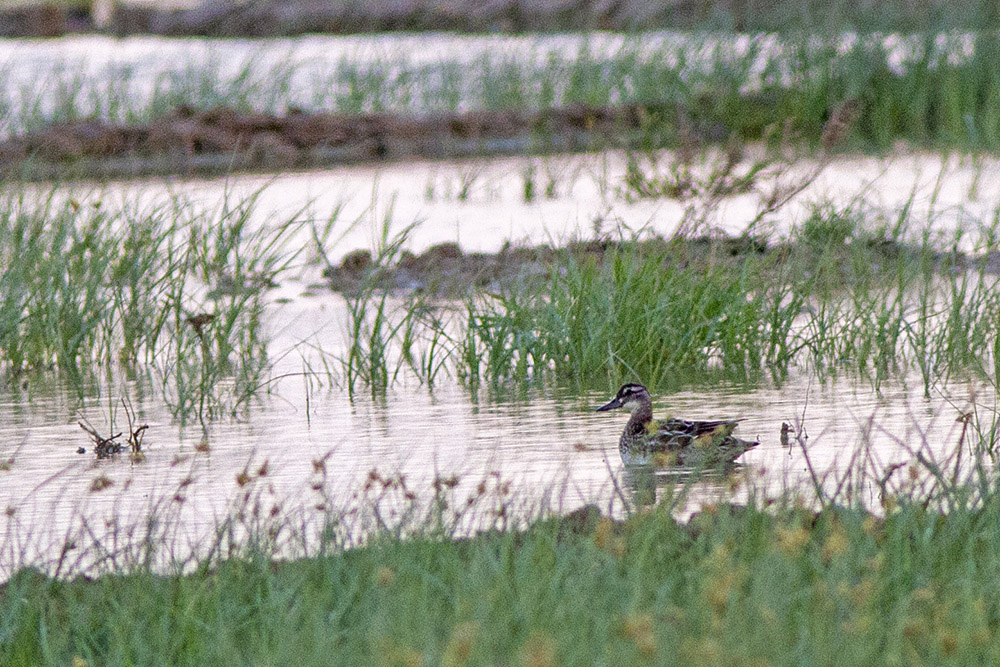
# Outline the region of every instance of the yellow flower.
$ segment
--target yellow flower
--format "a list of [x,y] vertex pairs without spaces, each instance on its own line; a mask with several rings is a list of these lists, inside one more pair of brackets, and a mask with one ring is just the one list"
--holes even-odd
[[835,523],[830,533],[824,543],[821,554],[824,562],[828,562],[834,558],[839,556],[845,553],[849,545],[849,540],[845,532],[839,523]]
[[796,557],[800,556],[810,539],[809,533],[804,527],[800,526],[788,527],[779,526],[776,531],[776,536],[778,545],[785,554],[791,557]]

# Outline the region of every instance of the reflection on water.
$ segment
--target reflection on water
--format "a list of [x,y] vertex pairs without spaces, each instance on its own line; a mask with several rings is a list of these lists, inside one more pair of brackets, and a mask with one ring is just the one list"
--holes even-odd
[[[887,385],[878,397],[865,382],[847,378],[818,385],[801,375],[780,386],[692,388],[658,400],[656,414],[699,418],[744,416],[741,431],[762,443],[744,457],[736,476],[685,476],[685,472],[623,469],[616,446],[625,417],[594,413],[606,390],[575,395],[566,388],[508,399],[473,396],[451,381],[432,391],[420,386],[404,386],[376,399],[308,385],[300,375],[281,379],[242,418],[185,429],[172,423],[166,410],[136,385],[88,388],[83,399],[67,387],[31,382],[27,388],[7,387],[0,396],[0,423],[5,424],[0,491],[0,541],[5,563],[23,562],[26,555],[52,563],[68,535],[77,535],[82,524],[95,537],[141,530],[151,512],[175,524],[168,536],[178,552],[203,549],[223,520],[252,495],[255,512],[293,513],[302,526],[319,531],[324,513],[382,499],[392,508],[380,520],[389,525],[403,508],[425,507],[445,491],[455,511],[475,503],[476,511],[455,522],[455,532],[484,528],[484,521],[541,511],[567,511],[591,502],[620,515],[624,502],[634,506],[682,496],[688,510],[725,498],[744,499],[748,484],[766,496],[811,487],[809,464],[830,486],[856,459],[859,444],[884,466],[914,461],[913,449],[925,445],[942,458],[956,448],[961,428],[954,420],[976,395],[978,404],[993,404],[994,396],[967,383],[942,384],[931,399],[922,399],[920,380]],[[107,422],[119,399],[127,394],[148,429],[145,460],[133,462],[127,454],[104,460],[74,453],[78,446],[91,446],[76,421],[85,417],[102,433],[122,429],[124,416],[118,408],[114,427]],[[779,432],[784,421],[801,425],[809,462],[798,446],[783,449]],[[294,373],[296,362],[288,360],[276,371]],[[873,489],[863,500],[877,506]]]
[[[404,247],[417,253],[437,243],[456,242],[467,252],[496,252],[508,243],[559,244],[575,239],[646,231],[670,236],[684,217],[685,204],[670,198],[627,200],[621,194],[628,158],[623,151],[608,151],[595,154],[434,161],[352,166],[270,175],[243,175],[203,180],[157,179],[96,185],[78,182],[60,187],[60,192],[82,201],[101,200],[113,210],[119,205],[151,209],[174,195],[215,211],[224,201],[237,202],[259,192],[258,204],[251,211],[257,225],[275,224],[293,217],[325,223],[336,210],[333,238],[337,244],[327,249],[333,262],[355,249],[375,247],[386,219],[393,234],[415,224]],[[982,230],[991,224],[1000,194],[1000,178],[983,178],[1000,172],[1000,162],[983,157],[975,166],[960,159],[922,153],[884,158],[838,157],[790,204],[765,220],[779,236],[806,220],[816,202],[869,203],[865,217],[874,226],[896,222],[901,210],[907,209],[913,241],[927,228],[944,237],[949,248],[957,230],[963,232],[955,241],[962,250],[974,251]],[[737,235],[760,213],[761,193],[747,193],[718,202],[707,222],[716,230]],[[524,201],[526,173],[541,181],[550,177],[554,183],[551,195]],[[804,160],[795,168],[807,172],[812,166]],[[312,237],[304,230],[301,241],[307,245]],[[51,186],[32,186],[47,194]]]
[[[835,489],[849,469],[861,463],[884,469],[912,462],[920,446],[944,459],[955,450],[962,430],[955,417],[978,406],[993,412],[996,398],[989,388],[962,381],[940,382],[927,400],[919,376],[884,382],[878,396],[866,379],[846,376],[819,384],[807,367],[780,385],[718,386],[678,383],[688,389],[658,399],[655,415],[700,419],[745,417],[739,432],[762,443],[746,455],[736,477],[691,476],[652,470],[623,470],[616,446],[627,416],[593,413],[617,385],[581,392],[572,387],[548,387],[509,396],[484,391],[473,395],[450,377],[431,389],[407,377],[381,397],[350,394],[310,369],[320,368],[310,350],[319,347],[334,358],[343,353],[344,305],[341,297],[310,288],[306,277],[284,281],[269,312],[275,379],[244,414],[199,426],[178,426],[147,380],[108,379],[75,389],[42,376],[0,386],[0,418],[5,434],[0,457],[0,579],[19,563],[68,563],[60,572],[79,570],[102,558],[107,563],[126,562],[136,541],[154,533],[174,558],[211,549],[221,524],[235,513],[248,523],[274,514],[299,527],[281,548],[291,555],[309,546],[293,542],[320,535],[335,514],[342,544],[356,543],[365,528],[398,525],[445,500],[454,520],[449,532],[464,533],[541,511],[568,511],[590,502],[619,515],[625,503],[639,506],[683,492],[687,512],[722,498],[777,495],[789,490]],[[355,248],[370,246],[385,207],[395,200],[392,218],[397,227],[423,220],[409,240],[414,251],[442,241],[457,241],[468,250],[496,250],[507,240],[551,241],[626,226],[670,233],[682,212],[675,201],[625,203],[607,187],[621,177],[624,155],[612,154],[362,167],[213,181],[149,181],[105,186],[88,196],[148,203],[174,192],[209,203],[265,186],[259,213],[295,211],[310,203],[318,218],[342,202],[344,221],[360,220],[331,252],[334,259]],[[836,161],[806,197],[849,197],[874,178],[880,186],[866,193],[891,208],[906,200],[916,186],[915,208],[935,206],[946,213],[932,219],[938,230],[984,218],[1000,194],[994,191],[969,199],[975,171],[948,162],[948,178],[936,183],[941,164],[932,156],[912,156],[889,161],[861,159]],[[124,455],[101,461],[74,451],[91,445],[77,421],[84,418],[106,435],[124,428],[123,398],[128,399],[148,429],[144,461]],[[566,171],[554,198],[525,202],[522,198],[525,164]],[[737,231],[751,207],[738,198],[723,210],[725,223]],[[445,184],[474,174],[471,196],[461,200],[445,194]],[[854,490],[857,498],[876,508],[879,499],[871,485]],[[781,424],[794,425],[793,447],[781,446]],[[792,209],[781,224],[800,222],[803,208]],[[80,556],[66,555],[63,546],[76,544]],[[74,194],[91,187],[79,183],[65,190]],[[100,553],[84,548],[87,542],[101,544]]]

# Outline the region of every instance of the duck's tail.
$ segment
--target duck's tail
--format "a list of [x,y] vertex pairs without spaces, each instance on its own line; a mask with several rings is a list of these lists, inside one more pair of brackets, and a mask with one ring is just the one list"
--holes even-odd
[[732,436],[725,439],[719,446],[720,458],[727,464],[732,464],[738,458],[751,449],[759,445],[759,441],[753,441],[745,440]]

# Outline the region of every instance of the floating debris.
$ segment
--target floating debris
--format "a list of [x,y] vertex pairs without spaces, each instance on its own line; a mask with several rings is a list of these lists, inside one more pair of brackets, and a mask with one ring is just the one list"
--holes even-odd
[[[123,434],[121,432],[106,438],[102,436],[90,426],[82,422],[77,423],[91,437],[95,444],[94,451],[98,459],[106,458],[112,455],[124,451],[125,446],[116,440]],[[79,448],[76,452],[80,453]]]
[[[122,404],[125,410],[128,421],[128,436],[124,443],[118,440],[123,435],[122,431],[108,437],[101,436],[89,423],[81,421],[77,424],[90,436],[94,443],[94,452],[99,460],[126,451],[130,451],[134,460],[143,460],[142,445],[145,432],[148,428],[146,424],[135,426],[135,414],[129,403],[122,399]],[[80,447],[76,450],[79,455],[86,453],[86,448]]]

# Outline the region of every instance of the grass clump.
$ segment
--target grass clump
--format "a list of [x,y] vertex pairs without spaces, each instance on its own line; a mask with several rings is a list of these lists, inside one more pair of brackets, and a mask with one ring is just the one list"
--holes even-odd
[[[996,366],[993,342],[998,333],[995,226],[984,225],[976,242],[966,241],[967,230],[945,238],[920,230],[910,205],[890,214],[857,201],[843,207],[819,202],[787,237],[765,237],[766,215],[756,221],[757,233],[732,238],[713,234],[701,213],[691,216],[689,229],[669,239],[643,236],[572,243],[562,248],[506,248],[495,256],[466,255],[454,244],[432,248],[418,258],[400,251],[407,232],[382,242],[386,252],[353,254],[337,268],[327,262],[328,276],[343,290],[348,307],[347,352],[341,363],[348,391],[366,387],[380,394],[405,373],[431,385],[439,375],[453,373],[469,387],[555,382],[603,388],[631,377],[661,391],[675,390],[687,383],[781,381],[795,368],[810,367],[823,379],[847,370],[869,380],[877,392],[887,379],[918,369],[927,396],[937,383],[972,374],[994,382]],[[437,271],[454,271],[452,299],[433,298],[421,290]]]
[[995,277],[984,260],[936,249],[928,236],[916,243],[903,243],[899,229],[868,230],[857,210],[817,208],[793,237],[772,245],[761,239],[682,238],[605,244],[595,252],[563,252],[544,281],[510,286],[497,294],[471,299],[457,358],[465,375],[490,381],[552,377],[584,383],[605,377],[610,385],[625,377],[641,378],[645,383],[668,388],[683,378],[727,377],[738,380],[752,379],[762,372],[780,380],[796,365],[813,365],[823,377],[847,366],[872,380],[876,388],[897,370],[920,368],[927,392],[940,379],[970,371],[992,376],[991,340],[997,335]]
[[51,369],[79,383],[93,375],[94,368],[121,369],[132,376],[147,373],[157,378],[177,416],[208,416],[219,408],[224,381],[233,381],[235,404],[260,381],[267,359],[262,319],[265,292],[292,257],[281,246],[290,225],[278,225],[274,230],[260,231],[247,227],[255,198],[223,204],[219,211],[200,210],[177,199],[142,211],[125,206],[115,209],[96,199],[88,204],[51,195],[30,203],[23,195],[5,195],[0,205],[0,373],[15,377]]
[[69,664],[78,656],[89,663],[198,664],[223,661],[316,664],[555,664],[603,661],[620,665],[658,662],[778,664],[833,661],[845,665],[922,661],[944,664],[990,661],[997,658],[998,592],[997,499],[993,494],[981,506],[942,514],[908,502],[883,519],[858,509],[831,508],[815,513],[793,508],[765,511],[758,507],[710,506],[683,525],[661,510],[617,522],[593,514],[541,521],[520,532],[489,533],[454,541],[427,536],[375,539],[358,549],[290,562],[274,562],[254,552],[187,575],[111,574],[92,580],[59,581],[25,568],[2,587],[0,658],[8,665]]
[[705,370],[716,352],[725,368],[759,368],[767,350],[766,330],[758,326],[767,305],[763,298],[746,298],[752,291],[752,273],[718,264],[704,271],[688,269],[667,259],[670,251],[664,246],[646,256],[637,246],[613,249],[600,261],[568,255],[542,288],[510,292],[487,301],[470,303],[469,346],[460,357],[481,359],[490,380],[508,377],[522,379],[550,371],[561,377],[582,378],[633,372],[657,384],[678,369]]

